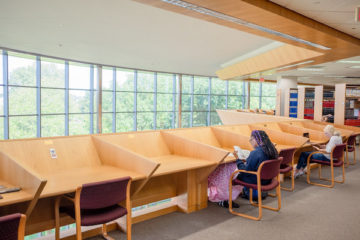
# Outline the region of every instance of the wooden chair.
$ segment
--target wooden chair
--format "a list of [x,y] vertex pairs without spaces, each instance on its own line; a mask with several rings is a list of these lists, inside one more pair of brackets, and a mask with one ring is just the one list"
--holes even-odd
[[[331,157],[330,161],[325,161],[313,159],[311,159],[311,156],[316,153],[323,153],[317,151],[310,154],[307,159],[307,166],[311,166],[310,165],[310,163],[318,163],[319,167],[318,166],[319,179],[322,180],[329,181],[332,183],[329,185],[322,184],[318,183],[315,183],[310,181],[311,168],[309,167],[307,169],[307,180],[308,184],[310,184],[318,186],[331,188],[334,187],[335,182],[340,183],[344,183],[345,181],[345,176],[344,155],[344,151],[346,147],[346,144],[339,144],[334,147],[331,153]],[[330,166],[331,170],[331,179],[322,178],[321,171],[323,170],[321,169],[322,165]],[[342,167],[342,180],[340,181],[335,180],[334,175],[334,167]]]
[[[106,224],[127,214],[127,240],[131,240],[131,214],[130,193],[131,177],[125,177],[123,178],[100,182],[85,184],[77,188],[74,197],[66,195],[57,198],[55,202],[55,238],[60,240],[60,234],[59,230],[60,226],[60,211],[64,212],[74,218],[76,223],[76,240],[82,240],[81,226],[89,226],[102,224],[102,234],[105,239],[112,239],[107,233]],[[61,198],[65,198],[73,202],[74,206],[62,207],[59,210]],[[123,207],[118,204],[125,201],[126,207]]]
[[[346,148],[346,165],[348,166],[349,164],[354,165],[356,162],[356,137],[359,135],[355,134],[353,135],[352,135],[347,139]],[[353,152],[353,161],[354,162],[350,163],[348,157],[349,152]]]
[[8,215],[1,217],[0,218],[0,240],[22,240],[24,239],[25,229],[26,216],[22,214],[18,213],[14,214]]
[[294,173],[293,175],[294,167],[293,169],[294,163],[294,156],[296,149],[297,148],[291,148],[287,149],[284,149],[280,151],[279,156],[283,158],[283,160],[280,166],[280,174],[285,174],[290,172],[291,174],[291,188],[289,188],[281,187],[282,190],[289,191],[293,191],[294,189]]
[[[232,201],[229,201],[229,209],[230,213],[247,218],[253,220],[260,220],[262,217],[262,208],[263,208],[275,211],[279,211],[281,207],[281,200],[280,181],[279,177],[280,173],[280,165],[283,159],[280,157],[275,160],[268,160],[261,163],[259,167],[257,172],[252,171],[240,170],[235,171],[231,176],[229,180],[229,199],[232,199],[232,185],[240,185],[248,187],[250,190],[250,199],[249,197],[250,202],[253,206],[257,206],[259,212],[258,217],[256,217],[241,213],[233,211],[232,205]],[[270,191],[274,189],[276,189],[276,194],[278,201],[278,207],[276,208],[264,205],[262,203],[261,195],[262,191]],[[234,177],[238,172],[243,173],[253,174],[257,176],[257,184],[251,184],[241,181],[237,179],[233,180]],[[258,204],[253,202],[253,189],[256,189],[258,192]],[[266,185],[262,185],[260,180],[272,180],[270,184]]]

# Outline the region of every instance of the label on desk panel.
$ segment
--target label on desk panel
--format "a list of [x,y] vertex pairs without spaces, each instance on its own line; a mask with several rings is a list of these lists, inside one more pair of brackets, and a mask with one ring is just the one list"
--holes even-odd
[[55,149],[54,148],[50,148],[50,154],[51,158],[56,159],[57,159],[57,155]]

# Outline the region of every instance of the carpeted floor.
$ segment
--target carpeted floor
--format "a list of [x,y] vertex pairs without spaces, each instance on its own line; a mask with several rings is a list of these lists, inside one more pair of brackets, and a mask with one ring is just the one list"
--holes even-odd
[[[208,208],[191,214],[175,213],[170,214],[133,225],[132,232],[133,240],[171,240],[175,239],[192,240],[198,239],[213,240],[223,239],[270,240],[279,240],[283,239],[300,240],[311,239],[322,240],[360,240],[360,161],[355,165],[350,165],[346,170],[346,184],[337,184],[331,189],[308,185],[304,176],[296,180],[294,192],[282,191],[282,208],[279,213],[264,209],[262,221],[254,221],[232,215],[224,208],[220,207],[210,202]],[[244,199],[236,200],[240,205],[239,211],[246,212],[252,214],[257,214],[257,210]],[[109,234],[116,239],[126,239],[126,234],[115,231]],[[267,198],[265,204],[276,204],[275,199]],[[89,238],[93,240],[102,239],[100,237]],[[340,174],[340,169],[336,169],[336,175]],[[318,176],[315,170],[313,177]],[[288,178],[285,183],[290,183]]]

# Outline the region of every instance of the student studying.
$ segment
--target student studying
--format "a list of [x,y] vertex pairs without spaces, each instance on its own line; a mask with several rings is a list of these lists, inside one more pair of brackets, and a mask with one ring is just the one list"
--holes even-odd
[[[342,144],[342,137],[341,137],[339,132],[335,130],[333,126],[331,125],[327,125],[324,129],[324,133],[326,137],[330,139],[328,143],[325,145],[318,145],[320,146],[313,145],[313,147],[316,151],[323,152],[321,153],[316,153],[311,156],[311,159],[314,159],[326,161],[330,161],[330,154],[332,150],[336,145],[341,144]],[[295,178],[297,178],[305,174],[304,170],[307,164],[307,160],[308,156],[313,152],[311,151],[307,152],[302,152],[300,156],[295,170],[294,173]]]
[[[245,162],[239,158],[237,151],[234,151],[233,154],[236,158],[236,164],[226,165],[221,166],[216,169],[209,177],[209,200],[215,202],[217,201],[219,206],[227,208],[229,207],[229,202],[228,195],[226,196],[229,190],[228,187],[228,183],[230,175],[237,169],[243,169],[249,171],[257,171],[259,166],[263,161],[271,159],[275,159],[278,157],[278,153],[274,145],[270,140],[268,136],[265,131],[259,130],[252,130],[250,138],[250,143],[254,149],[247,158]],[[236,177],[240,180],[249,183],[256,183],[256,176],[245,173],[241,173]],[[235,200],[240,194],[242,187],[234,185],[232,195],[232,200]],[[245,188],[243,190],[243,195],[248,198],[249,195],[249,189]],[[233,207],[239,207],[239,205],[233,202]],[[265,185],[270,182],[261,182]],[[257,195],[256,191],[253,192]],[[221,195],[218,193],[223,193]]]

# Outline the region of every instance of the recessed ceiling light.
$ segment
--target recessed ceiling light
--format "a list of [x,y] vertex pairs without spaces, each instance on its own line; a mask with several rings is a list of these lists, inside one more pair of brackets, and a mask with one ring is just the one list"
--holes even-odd
[[297,70],[304,71],[312,71],[316,72],[323,71],[323,69],[321,68],[300,68]]
[[299,38],[280,32],[272,30],[273,29],[266,28],[259,25],[242,20],[222,13],[205,8],[180,0],[161,0],[164,2],[180,7],[193,11],[206,15],[207,15],[227,21],[235,23],[244,26],[254,29],[262,31],[267,33],[285,38],[294,41],[324,50],[330,50],[331,48],[315,43]]
[[276,69],[279,70],[292,67],[305,64],[314,62],[314,60],[310,60],[308,61],[302,62],[295,64],[284,66]]
[[360,64],[360,60],[339,60],[341,61],[337,61],[337,63],[343,63],[356,64]]
[[328,75],[330,76],[326,76],[324,77],[331,78],[344,78],[347,76],[342,76]]
[[360,68],[360,66],[359,65],[348,67],[351,68],[356,69]]

